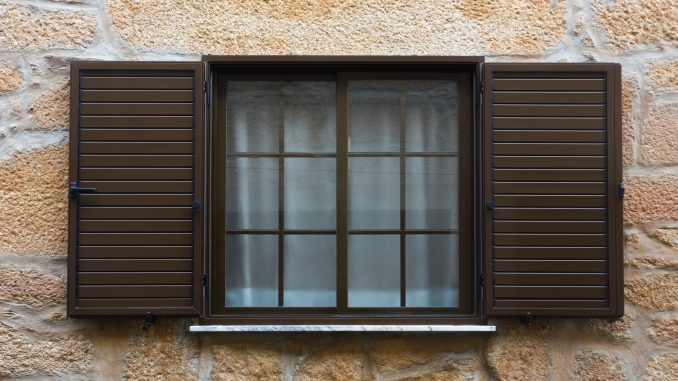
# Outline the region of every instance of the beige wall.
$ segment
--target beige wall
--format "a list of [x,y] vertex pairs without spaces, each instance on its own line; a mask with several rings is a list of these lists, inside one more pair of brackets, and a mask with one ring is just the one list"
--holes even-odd
[[[678,379],[678,3],[674,0],[520,0],[370,0],[233,0],[229,1],[189,0],[0,0],[0,377],[95,379],[264,379],[307,380],[340,379],[536,380]],[[487,55],[489,61],[622,62],[624,74],[623,115],[625,177],[628,191],[625,206],[626,317],[618,321],[537,320],[530,330],[512,321],[499,321],[497,334],[396,335],[392,334],[218,335],[198,336],[186,333],[190,320],[163,320],[146,330],[141,320],[67,320],[65,314],[68,62],[74,59],[141,60],[197,60],[202,53],[239,54],[306,54]]]

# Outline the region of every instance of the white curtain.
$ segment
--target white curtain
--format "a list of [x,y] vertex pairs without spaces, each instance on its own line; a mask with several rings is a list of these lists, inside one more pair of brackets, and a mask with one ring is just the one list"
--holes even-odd
[[[403,139],[408,153],[438,152],[456,153],[458,142],[457,85],[452,81],[375,81],[349,82],[349,151],[357,153],[399,153]],[[283,150],[288,153],[336,153],[336,90],[333,82],[242,82],[229,82],[227,92],[227,150],[231,153],[255,152],[277,154],[280,150],[279,129],[284,125]],[[227,160],[226,208],[228,229],[278,229],[278,211],[283,206],[285,229],[336,229],[336,158],[284,158],[284,200],[279,200],[279,159],[275,157],[232,157]],[[425,157],[407,156],[404,169],[406,229],[458,229],[458,163],[456,157]],[[406,306],[423,307],[458,307],[458,244],[456,234],[406,234]],[[398,234],[351,234],[348,243],[348,267],[349,307],[400,307],[400,238]],[[226,306],[276,306],[278,293],[278,235],[254,234],[228,234],[226,249]],[[284,238],[284,306],[335,306],[336,262],[336,237],[332,235],[295,234]],[[349,162],[349,229],[400,229],[400,157],[379,157],[350,157]],[[401,126],[405,133],[401,140]]]

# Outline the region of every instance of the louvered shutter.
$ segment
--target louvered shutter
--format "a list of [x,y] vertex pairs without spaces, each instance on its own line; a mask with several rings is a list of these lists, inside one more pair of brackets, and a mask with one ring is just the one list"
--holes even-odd
[[620,66],[613,64],[502,64],[484,64],[483,124],[484,145],[485,255],[485,308],[488,316],[540,315],[569,317],[582,316],[618,316],[623,314],[622,216],[620,96]]
[[70,316],[163,315],[198,315],[202,304],[201,271],[201,248],[202,226],[199,207],[202,191],[202,65],[198,63],[122,62],[74,62],[71,73],[71,110],[68,308]]

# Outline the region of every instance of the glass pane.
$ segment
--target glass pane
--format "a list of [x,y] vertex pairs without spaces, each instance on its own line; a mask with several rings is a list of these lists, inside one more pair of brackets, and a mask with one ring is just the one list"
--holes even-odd
[[252,81],[232,81],[227,83],[227,152],[279,152],[279,145],[278,140],[281,116],[280,109],[281,100],[277,90],[280,86],[280,82]]
[[411,229],[456,229],[458,225],[458,158],[440,157],[407,157],[406,162],[406,228]]
[[355,152],[400,152],[400,104],[401,93],[399,81],[386,81],[369,80],[365,81],[348,81],[348,112],[349,150]]
[[226,209],[227,213],[226,220],[226,229],[277,229],[278,225],[278,159],[264,158],[227,158],[226,163]]
[[284,245],[285,254],[284,265],[284,307],[336,307],[336,235],[286,235]]
[[284,96],[284,120],[285,152],[336,152],[336,91],[334,82],[308,82],[287,82],[283,83],[281,91]]
[[336,160],[332,158],[286,158],[284,163],[285,181],[284,200],[285,229],[334,229],[336,225]]
[[408,86],[406,91],[405,108],[406,150],[412,152],[424,152],[428,151],[443,152],[456,152],[458,143],[458,96],[457,81],[405,81]]
[[457,235],[406,235],[406,306],[411,307],[459,307],[458,252]]
[[358,157],[349,159],[348,189],[349,187],[348,202],[349,207],[348,214],[348,225],[350,229],[396,229],[400,227],[400,167],[399,158],[370,158]]
[[348,242],[348,307],[400,307],[400,235],[350,235]]
[[226,306],[233,307],[269,307],[278,305],[278,235],[227,235],[226,240]]

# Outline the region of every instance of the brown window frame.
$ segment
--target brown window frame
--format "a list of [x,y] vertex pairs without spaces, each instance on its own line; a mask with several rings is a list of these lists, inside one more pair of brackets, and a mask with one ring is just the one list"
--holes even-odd
[[[207,220],[207,250],[205,274],[209,274],[209,283],[205,295],[203,323],[214,324],[448,324],[481,323],[481,286],[480,281],[479,220],[478,199],[480,195],[479,136],[477,123],[480,110],[478,103],[481,57],[239,57],[207,56],[202,59],[206,64],[208,105],[215,105],[207,112],[206,179],[205,213]],[[364,78],[375,79],[458,79],[460,84],[459,167],[459,225],[457,233],[459,237],[459,290],[460,306],[456,308],[348,308],[346,299],[347,215],[347,164],[349,155],[346,139],[347,131],[347,80]],[[227,80],[234,78],[241,80],[263,80],[320,79],[336,81],[337,95],[337,152],[331,156],[337,158],[337,228],[331,232],[337,234],[337,307],[327,308],[283,307],[262,308],[254,307],[224,307],[225,275],[225,256],[214,254],[224,252],[225,229],[224,216],[224,177],[225,136],[226,117],[224,103]],[[392,233],[405,237],[404,217],[401,209],[401,227]],[[402,159],[406,156],[402,150],[396,156]],[[405,257],[401,246],[401,265]],[[401,288],[404,286],[401,267]],[[275,231],[282,238],[283,231]]]

